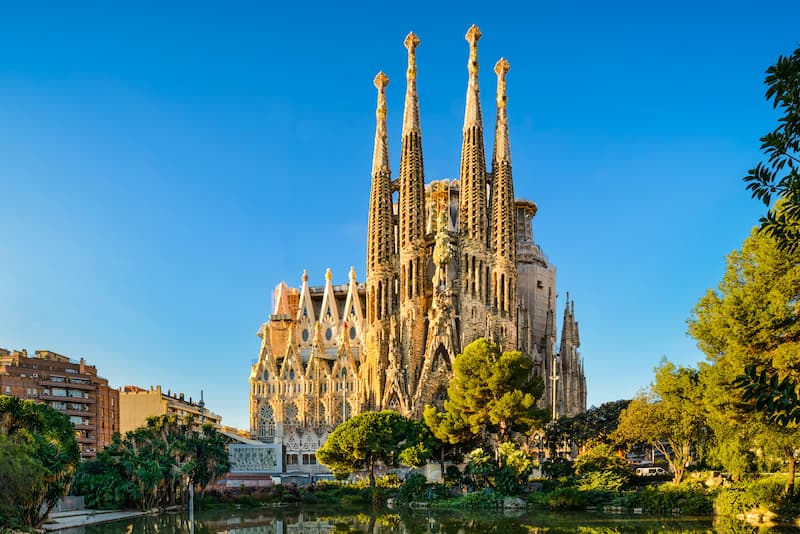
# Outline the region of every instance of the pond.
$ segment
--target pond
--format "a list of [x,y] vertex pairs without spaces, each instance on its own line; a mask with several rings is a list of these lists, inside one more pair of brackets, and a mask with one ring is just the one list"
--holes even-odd
[[[198,512],[195,517],[194,534],[320,534],[324,533],[421,534],[543,533],[554,534],[577,532],[589,534],[725,532],[759,532],[736,522],[713,524],[712,518],[655,518],[644,516],[619,516],[597,513],[567,513],[561,514],[534,512],[495,513],[483,511],[457,512],[424,510],[408,511],[351,511],[320,509],[235,509]],[[63,534],[100,534],[143,533],[174,534],[192,532],[186,513],[144,517],[60,531]]]

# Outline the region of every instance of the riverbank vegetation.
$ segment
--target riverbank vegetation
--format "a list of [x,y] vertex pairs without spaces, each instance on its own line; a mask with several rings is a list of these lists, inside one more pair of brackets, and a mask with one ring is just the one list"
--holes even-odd
[[209,424],[204,425],[200,431],[194,430],[194,422],[191,417],[183,419],[167,415],[148,418],[145,426],[127,433],[125,437],[115,434],[112,443],[97,455],[96,459],[82,464],[76,476],[75,485],[76,494],[84,495],[87,507],[100,509],[133,508],[143,510],[188,504],[190,487],[199,490],[201,499],[208,486],[229,471],[230,466],[223,436]]
[[67,416],[41,403],[0,395],[0,528],[38,528],[56,504],[59,498],[69,491],[73,474],[79,465],[80,455],[74,429]]

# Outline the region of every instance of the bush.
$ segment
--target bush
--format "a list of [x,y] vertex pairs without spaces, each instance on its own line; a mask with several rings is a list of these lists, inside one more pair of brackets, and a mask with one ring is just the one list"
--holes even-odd
[[569,460],[562,458],[556,458],[542,463],[542,469],[547,476],[553,479],[558,479],[572,477],[574,474],[574,470],[572,464]]
[[413,473],[408,475],[404,483],[401,485],[398,497],[398,502],[405,503],[418,502],[424,500],[424,496],[426,491],[427,481],[424,475],[417,473]]
[[786,480],[785,476],[774,476],[749,483],[741,483],[722,490],[714,501],[714,505],[717,515],[728,516],[733,516],[756,509],[776,511],[783,505],[788,504],[788,498],[783,494]]
[[546,495],[545,505],[549,508],[555,510],[583,510],[587,505],[587,501],[585,493],[573,487],[561,487]]
[[503,503],[503,496],[499,493],[489,488],[487,488],[482,491],[468,493],[462,496],[437,502],[433,506],[439,508],[467,508],[492,509],[502,507]]
[[376,481],[376,485],[378,488],[389,489],[399,489],[403,482],[400,478],[396,473],[389,473],[385,475],[380,477]]

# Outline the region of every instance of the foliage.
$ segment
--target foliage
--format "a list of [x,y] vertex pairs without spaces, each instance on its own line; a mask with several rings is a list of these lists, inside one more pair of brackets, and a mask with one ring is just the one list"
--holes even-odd
[[388,467],[395,467],[402,462],[410,462],[413,466],[423,463],[428,449],[425,443],[428,432],[424,425],[405,417],[394,411],[386,410],[381,412],[363,412],[352,417],[337,427],[328,437],[325,443],[317,452],[317,457],[320,462],[330,468],[335,475],[339,476],[359,470],[366,469],[369,474],[370,486],[375,487],[375,466],[380,463]]
[[24,442],[16,443],[5,436],[0,435],[0,482],[0,526],[13,527],[22,527],[22,519],[29,508],[35,505],[36,496],[41,493],[44,485],[44,475],[42,465],[35,460],[33,447]]
[[398,502],[403,503],[419,502],[423,500],[426,492],[427,482],[426,478],[424,475],[417,473],[412,473],[407,476],[400,489],[398,496]]
[[543,421],[545,414],[534,405],[543,392],[542,378],[532,375],[532,360],[517,351],[501,353],[499,346],[481,338],[469,344],[455,360],[453,377],[448,388],[448,398],[444,404],[444,413],[426,407],[424,417],[433,434],[443,442],[453,444],[464,443],[477,438],[483,443],[489,444],[496,453],[500,443],[508,441],[517,435],[527,433]]
[[440,508],[473,509],[495,509],[503,506],[504,499],[503,495],[488,488],[481,491],[471,492],[454,498],[437,501],[433,503],[433,507]]
[[655,382],[650,386],[650,391],[641,394],[622,412],[616,433],[618,440],[630,443],[645,443],[652,446],[667,458],[670,468],[674,475],[673,482],[679,484],[689,464],[695,460],[704,447],[708,432],[703,404],[703,390],[697,370],[684,367],[677,367],[664,359],[656,371]]
[[626,460],[618,456],[612,448],[606,445],[599,445],[587,453],[580,455],[574,463],[576,479],[575,483],[576,487],[582,490],[594,490],[619,491],[628,483],[631,477],[631,471]]
[[800,46],[790,56],[779,56],[775,65],[768,67],[765,82],[767,86],[766,98],[782,115],[778,120],[778,126],[761,138],[761,147],[767,162],[760,162],[745,175],[746,188],[752,192],[752,197],[762,201],[769,209],[767,215],[760,219],[762,232],[776,240],[780,249],[792,253],[800,251]]
[[766,511],[776,511],[781,505],[785,503],[787,498],[784,492],[786,482],[785,477],[779,475],[743,484],[738,484],[724,489],[719,493],[714,502],[717,515],[734,516],[738,514],[749,512],[755,509],[760,509]]
[[80,459],[80,454],[73,425],[69,421],[68,417],[42,403],[0,395],[0,435],[4,442],[3,446],[9,453],[9,461],[3,472],[19,490],[9,501],[3,500],[4,506],[9,505],[14,511],[13,515],[0,515],[0,526],[5,522],[14,522],[24,526],[38,528],[61,497],[68,492],[73,475]]
[[[709,415],[709,424],[715,430],[717,452],[714,456],[725,469],[743,476],[755,468],[754,462],[745,462],[735,451],[779,450],[778,455],[787,461],[790,472],[795,468],[794,447],[790,443],[800,438],[797,425],[790,420],[784,401],[791,402],[791,398],[774,398],[771,408],[765,397],[759,403],[758,394],[759,382],[770,387],[774,379],[776,389],[784,389],[800,377],[800,251],[791,252],[780,249],[774,240],[762,233],[753,232],[745,241],[740,251],[735,251],[728,256],[725,274],[716,291],[710,289],[698,303],[689,322],[689,333],[697,340],[709,363],[700,368],[706,391],[705,402]],[[756,381],[750,394],[736,387],[752,380]],[[793,492],[793,477],[788,477],[786,492]]]
[[797,394],[797,384],[790,376],[786,375],[781,379],[777,373],[768,374],[767,369],[762,369],[760,374],[755,366],[747,366],[744,373],[734,380],[733,385],[742,390],[742,401],[751,402],[756,410],[763,412],[768,422],[775,423],[781,426],[786,426],[800,422],[800,399]]
[[97,455],[96,460],[83,463],[76,479],[76,493],[84,495],[88,504],[104,508],[128,504],[143,510],[179,504],[187,505],[189,486],[200,488],[201,496],[215,480],[229,470],[230,466],[223,436],[210,425],[204,425],[201,433],[193,430],[191,417],[180,419],[176,416],[149,417],[145,426],[127,433],[125,437],[115,434],[110,445]]
[[546,507],[550,509],[563,511],[568,510],[582,510],[586,508],[587,504],[587,494],[576,488],[567,486],[568,487],[560,487],[548,493],[539,495],[535,499],[533,504]]
[[552,479],[559,479],[572,477],[574,474],[574,468],[572,462],[567,459],[559,457],[556,457],[544,462],[542,467],[545,474]]
[[614,432],[618,426],[620,414],[629,404],[631,400],[619,400],[604,403],[598,407],[592,407],[585,412],[572,417],[563,417],[546,425],[544,439],[547,446],[552,451],[565,445],[574,445],[579,448],[595,446],[601,444],[617,445]]

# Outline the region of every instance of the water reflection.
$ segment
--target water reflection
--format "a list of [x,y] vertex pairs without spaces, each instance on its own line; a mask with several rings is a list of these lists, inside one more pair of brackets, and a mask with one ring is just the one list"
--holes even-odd
[[[758,532],[735,523],[715,528],[709,518],[689,519],[654,519],[641,516],[622,518],[590,514],[563,514],[521,513],[513,517],[485,512],[436,512],[422,511],[397,513],[392,511],[358,512],[349,513],[339,510],[242,509],[210,512],[197,512],[193,531],[197,534],[319,534],[336,533],[399,534],[476,534],[491,533],[514,534],[556,534],[577,532],[583,534],[672,533],[719,532]],[[146,517],[62,531],[65,534],[174,534],[191,532],[187,514],[169,514],[155,517]]]

